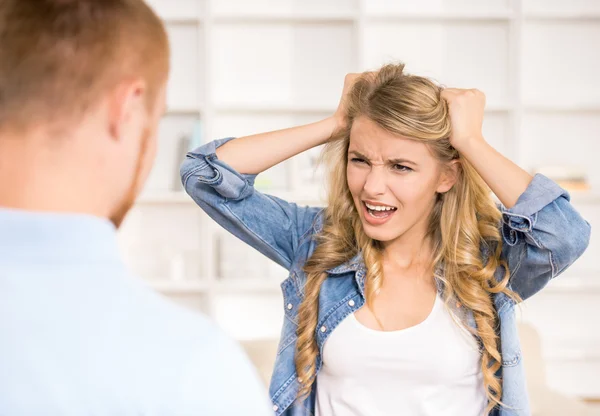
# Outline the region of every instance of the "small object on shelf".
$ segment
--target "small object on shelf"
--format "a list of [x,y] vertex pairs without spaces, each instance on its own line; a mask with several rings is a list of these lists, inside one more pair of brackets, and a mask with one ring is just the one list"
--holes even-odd
[[188,143],[188,151],[191,151],[199,147],[203,144],[202,123],[202,121],[197,119],[194,125],[192,133],[191,138]]
[[[179,166],[186,157],[187,153],[201,146],[202,144],[202,126],[200,120],[195,120],[191,133],[184,133],[178,138],[177,145],[178,146],[176,154],[175,166]],[[179,175],[174,175],[173,191],[182,191],[183,187]]]
[[273,187],[273,182],[269,176],[267,175],[259,175],[255,180],[255,181],[254,185],[256,189],[263,191],[267,191]]
[[320,147],[310,149],[304,153],[301,161],[300,172],[299,172],[303,184],[308,184],[312,185],[321,183],[325,175],[325,162],[321,160],[323,146],[318,146]]
[[230,233],[221,231],[218,235],[216,241],[216,254],[215,259],[218,268],[217,275],[217,279],[225,282],[243,275],[245,279],[264,279],[268,277],[269,260],[263,255]]
[[[185,158],[189,148],[191,140],[189,134],[184,134],[178,137],[177,144],[178,148],[176,154],[175,166],[179,166]],[[172,190],[177,191],[181,191],[183,188],[179,175],[173,175],[174,183],[173,181],[173,186]]]
[[255,188],[263,192],[269,192],[275,190],[285,190],[288,186],[288,163],[283,162],[266,170],[257,176],[254,183]]
[[590,187],[585,170],[579,167],[573,166],[545,165],[547,166],[541,166],[533,170],[532,174],[542,174],[546,176],[568,191],[589,191]]

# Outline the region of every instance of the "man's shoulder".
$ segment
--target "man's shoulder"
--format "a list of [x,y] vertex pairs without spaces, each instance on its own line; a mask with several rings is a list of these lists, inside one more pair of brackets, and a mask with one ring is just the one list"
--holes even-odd
[[[199,407],[205,414],[226,415],[232,414],[265,415],[272,414],[265,386],[260,378],[257,370],[242,347],[206,315],[182,308],[177,305],[171,305],[168,319],[173,323],[170,334],[174,340],[179,340],[180,346],[184,345],[180,340],[185,340],[185,347],[181,352],[178,364],[182,369],[182,391],[180,403],[186,403],[188,408]],[[177,350],[177,345],[170,343]]]
[[[142,319],[148,318],[148,322],[156,328],[160,328],[166,334],[176,334],[185,335],[186,338],[201,338],[205,339],[208,336],[222,337],[222,332],[210,317],[208,317],[201,309],[203,305],[201,299],[196,300],[195,305],[191,302],[185,305],[174,299],[154,291],[148,288],[143,290],[146,292],[141,294],[140,300],[144,304],[139,309],[139,318]],[[185,297],[194,297],[191,295],[185,295]],[[194,306],[197,305],[197,310]]]

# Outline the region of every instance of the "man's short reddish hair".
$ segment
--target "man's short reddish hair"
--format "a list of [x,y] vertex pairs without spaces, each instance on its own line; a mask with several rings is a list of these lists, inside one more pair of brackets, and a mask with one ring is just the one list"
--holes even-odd
[[140,77],[146,81],[149,90],[148,99],[149,108],[155,103],[158,90],[167,79],[169,68],[169,45],[164,25],[152,10],[141,0],[0,0],[0,130],[11,130],[22,131],[41,123],[75,123],[113,87],[124,80]]

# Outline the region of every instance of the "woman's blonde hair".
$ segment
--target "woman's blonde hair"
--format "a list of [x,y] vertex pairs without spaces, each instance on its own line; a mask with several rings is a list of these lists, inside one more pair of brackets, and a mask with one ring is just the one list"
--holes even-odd
[[[346,99],[347,117],[347,128],[335,134],[327,145],[324,154],[329,163],[328,205],[324,212],[322,232],[315,236],[318,245],[304,267],[307,278],[305,296],[298,312],[299,316],[296,369],[301,384],[299,398],[309,394],[315,379],[318,351],[316,334],[319,289],[327,276],[326,271],[347,261],[361,252],[367,270],[365,291],[367,304],[371,305],[381,286],[383,277],[381,243],[366,236],[347,183],[346,174],[351,125],[358,116],[366,117],[385,130],[397,135],[410,138],[427,144],[436,158],[443,164],[456,160],[460,161],[456,184],[444,195],[438,194],[428,225],[428,236],[433,245],[432,267],[439,271],[435,276],[442,285],[444,300],[458,302],[473,313],[477,328],[475,332],[481,346],[483,379],[489,401],[487,413],[501,402],[502,389],[501,380],[496,375],[502,363],[496,329],[498,321],[492,295],[502,292],[513,298],[515,294],[507,288],[509,276],[507,265],[500,258],[502,243],[499,227],[501,215],[491,196],[489,188],[469,162],[462,158],[449,142],[451,127],[447,104],[441,97],[442,88],[427,78],[405,74],[403,64],[388,64],[375,73],[364,73],[354,84]],[[503,265],[504,275],[500,282],[495,279],[494,272]],[[481,251],[489,253],[485,258]]]

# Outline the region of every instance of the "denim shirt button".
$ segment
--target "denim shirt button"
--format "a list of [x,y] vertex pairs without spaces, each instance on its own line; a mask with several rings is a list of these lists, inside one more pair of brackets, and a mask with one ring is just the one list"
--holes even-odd
[[290,310],[293,308],[293,305],[290,303],[287,304],[287,309]]
[[350,299],[352,300],[349,300],[348,305],[351,307],[355,306],[355,304],[354,300]]
[[277,405],[273,405],[273,411],[277,411],[278,410],[278,406]]
[[327,330],[325,326],[322,326],[320,329],[320,331],[324,333],[325,331],[326,333],[326,329]]

